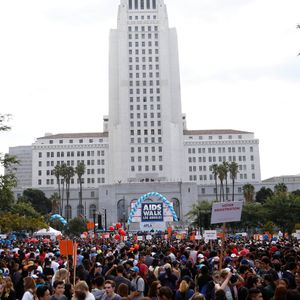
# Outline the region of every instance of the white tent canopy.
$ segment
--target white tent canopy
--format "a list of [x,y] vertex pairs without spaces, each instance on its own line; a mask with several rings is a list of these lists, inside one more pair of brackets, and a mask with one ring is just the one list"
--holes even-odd
[[62,234],[61,233],[61,232],[51,227],[50,227],[47,229],[45,228],[33,233],[34,236],[55,236],[55,237]]

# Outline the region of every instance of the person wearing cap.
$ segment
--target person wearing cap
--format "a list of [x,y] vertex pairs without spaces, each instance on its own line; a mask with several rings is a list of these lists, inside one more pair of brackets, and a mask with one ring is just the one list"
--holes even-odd
[[139,269],[137,266],[133,266],[135,267],[130,268],[130,274],[132,279],[131,281],[131,285],[133,290],[128,297],[132,300],[141,300],[144,296],[145,284],[144,279],[140,276],[138,275],[139,271]]
[[205,296],[206,296],[208,289],[214,288],[214,284],[213,279],[210,275],[209,272],[209,268],[204,264],[199,264],[201,265],[197,265],[197,269],[198,273],[195,277],[195,289],[199,292]]

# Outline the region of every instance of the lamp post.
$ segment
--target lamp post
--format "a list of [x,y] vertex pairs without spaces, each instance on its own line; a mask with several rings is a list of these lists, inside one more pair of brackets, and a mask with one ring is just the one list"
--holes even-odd
[[95,224],[96,220],[96,212],[94,209],[93,213],[93,217],[94,229],[94,236],[96,233],[96,224],[95,226],[96,222]]
[[106,233],[107,230],[107,212],[105,208],[103,209],[104,211],[104,229]]

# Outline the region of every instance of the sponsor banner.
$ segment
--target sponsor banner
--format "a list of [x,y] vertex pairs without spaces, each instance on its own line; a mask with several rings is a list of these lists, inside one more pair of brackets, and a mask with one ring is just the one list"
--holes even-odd
[[213,203],[211,218],[211,224],[223,223],[232,222],[236,222],[240,221],[243,203],[241,202],[223,202],[219,203]]
[[142,203],[141,206],[141,221],[144,222],[150,222],[157,221],[161,222],[164,220],[163,215],[163,203],[156,203],[152,202],[154,203]]
[[216,230],[205,230],[204,233],[204,239],[207,240],[216,240],[217,238],[217,234]]
[[158,231],[165,231],[166,229],[166,223],[164,222],[140,222],[140,230],[143,231],[149,231],[153,230]]

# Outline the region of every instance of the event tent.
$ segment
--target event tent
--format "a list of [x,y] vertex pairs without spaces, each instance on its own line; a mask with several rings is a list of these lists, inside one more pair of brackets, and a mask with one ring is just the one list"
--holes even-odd
[[33,233],[33,236],[45,236],[56,237],[62,234],[61,233],[61,232],[51,227],[50,227],[47,229],[45,228]]

